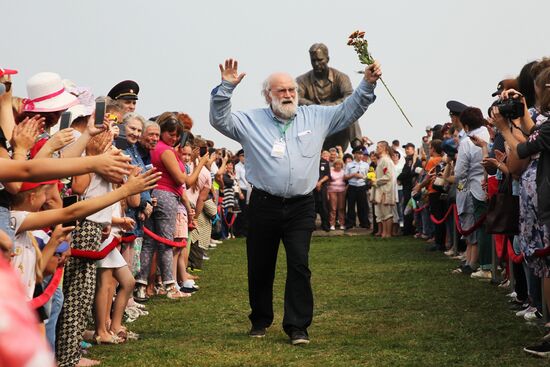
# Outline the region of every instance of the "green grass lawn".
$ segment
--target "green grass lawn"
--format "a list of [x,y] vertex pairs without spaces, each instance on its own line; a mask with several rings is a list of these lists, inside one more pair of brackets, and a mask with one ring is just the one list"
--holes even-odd
[[415,239],[402,238],[387,240],[359,237],[313,238],[310,255],[315,303],[314,321],[309,330],[311,344],[301,347],[290,346],[281,326],[285,270],[284,247],[280,250],[275,289],[275,320],[265,339],[252,339],[247,336],[249,328],[245,246],[242,240],[227,241],[209,254],[211,258],[201,275],[200,291],[188,299],[174,301],[157,297],[148,303],[150,314],[129,325],[131,329],[141,334],[141,340],[115,346],[94,346],[89,356],[101,360],[104,366],[395,366],[547,366],[548,361],[530,357],[522,352],[522,347],[537,341],[544,333],[540,327],[530,326],[509,311],[503,291],[487,283],[449,273],[456,263],[439,254],[425,252],[425,244]]

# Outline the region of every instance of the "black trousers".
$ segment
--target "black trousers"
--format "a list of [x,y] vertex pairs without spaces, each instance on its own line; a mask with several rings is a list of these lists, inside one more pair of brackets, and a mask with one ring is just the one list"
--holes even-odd
[[[447,205],[446,201],[440,199],[441,193],[437,192],[438,193],[430,193],[428,197],[429,197],[429,209],[431,214],[438,220],[442,219],[445,214],[447,209]],[[446,225],[445,222],[440,224],[435,224],[434,222],[435,234],[434,232],[435,243],[440,251],[445,251],[445,245]]]
[[241,200],[237,195],[239,205],[241,212],[238,214],[233,227],[234,235],[238,237],[246,237],[248,230],[248,212],[247,214],[248,206],[246,202],[247,192],[248,191],[240,189],[244,197],[245,198]]
[[[412,212],[403,216],[404,220],[403,235],[412,235],[415,233],[415,229],[413,225],[414,216],[414,212]],[[403,210],[405,210],[406,206],[411,198],[411,195],[412,189],[408,188],[404,188],[403,191]]]
[[346,196],[347,207],[346,218],[346,227],[349,228],[356,226],[356,211],[355,207],[357,206],[357,217],[358,217],[360,226],[365,228],[369,227],[368,215],[367,186],[361,186],[359,187],[348,185]]
[[321,221],[321,228],[327,232],[330,228],[328,213],[328,200],[327,185],[323,185],[320,190],[321,191],[314,190],[313,193],[315,201],[315,207],[316,213],[318,213],[320,217]]
[[278,249],[281,239],[285,248],[287,264],[287,275],[285,287],[283,328],[288,335],[295,329],[306,331],[312,322],[313,310],[313,295],[310,281],[311,273],[309,269],[308,256],[312,232],[314,228],[315,214],[314,200],[313,195],[309,195],[290,199],[279,198],[259,190],[253,189],[248,209],[249,217],[249,229],[246,243],[247,247],[249,298],[251,310],[249,318],[254,327],[267,327],[271,325],[274,317],[273,308],[273,287]]

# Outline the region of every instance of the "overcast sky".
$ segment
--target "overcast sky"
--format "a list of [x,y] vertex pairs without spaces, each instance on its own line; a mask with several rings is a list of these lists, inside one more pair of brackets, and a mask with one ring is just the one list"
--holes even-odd
[[247,76],[236,91],[233,100],[233,110],[260,107],[264,105],[260,92],[262,82],[271,72],[284,71],[297,76],[311,69],[308,51],[311,44],[322,41],[329,47],[331,66],[348,74],[356,87],[362,76],[355,72],[362,69],[352,48],[346,45],[348,35],[355,29],[365,30],[372,54],[382,63],[385,80],[413,123],[415,128],[410,128],[380,84],[375,92],[379,97],[360,120],[363,133],[374,140],[393,140],[419,142],[425,126],[449,121],[446,100],[453,99],[487,110],[499,80],[516,75],[526,62],[550,55],[550,23],[536,14],[550,15],[550,1],[473,0],[359,1],[304,0],[252,1],[118,1],[94,0],[20,1],[3,1],[1,67],[18,69],[20,73],[14,79],[15,94],[26,97],[25,81],[39,71],[53,71],[81,86],[90,86],[96,95],[105,95],[114,84],[125,79],[135,79],[141,87],[137,111],[147,118],[167,110],[187,112],[195,121],[194,133],[213,139],[217,145],[237,149],[239,145],[216,132],[208,123],[209,93],[220,80],[218,64],[228,57],[236,57]]

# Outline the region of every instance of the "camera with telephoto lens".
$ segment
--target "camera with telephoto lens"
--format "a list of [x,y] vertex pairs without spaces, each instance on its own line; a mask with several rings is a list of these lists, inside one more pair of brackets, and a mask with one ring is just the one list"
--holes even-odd
[[524,105],[519,98],[509,98],[504,100],[502,99],[496,101],[495,106],[498,108],[499,112],[503,117],[511,120],[519,118],[524,116]]

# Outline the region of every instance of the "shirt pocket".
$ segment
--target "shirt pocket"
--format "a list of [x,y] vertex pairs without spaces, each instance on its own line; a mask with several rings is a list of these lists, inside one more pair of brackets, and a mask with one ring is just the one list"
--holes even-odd
[[313,134],[309,133],[310,134],[305,134],[297,137],[297,138],[299,149],[303,157],[313,157],[317,152],[317,148],[313,138]]

